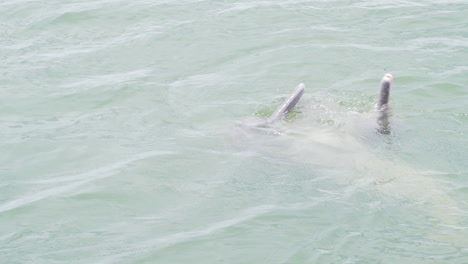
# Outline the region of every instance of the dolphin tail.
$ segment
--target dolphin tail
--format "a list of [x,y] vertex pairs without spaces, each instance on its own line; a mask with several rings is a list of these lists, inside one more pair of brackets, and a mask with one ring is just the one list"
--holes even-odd
[[300,83],[288,97],[282,104],[271,116],[266,119],[267,123],[271,123],[282,118],[293,109],[302,96],[304,92],[306,86],[302,83]]

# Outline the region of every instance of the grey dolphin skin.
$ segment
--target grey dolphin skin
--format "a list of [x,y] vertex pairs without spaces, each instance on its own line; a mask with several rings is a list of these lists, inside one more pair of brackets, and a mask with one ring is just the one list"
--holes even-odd
[[382,79],[378,103],[377,108],[378,106],[378,110],[380,110],[384,107],[388,105],[389,101],[390,92],[393,81],[393,77],[391,74],[387,73],[387,75],[386,73]]
[[288,97],[283,103],[271,116],[266,119],[266,124],[271,123],[282,118],[293,109],[302,96],[304,92],[306,86],[302,83],[300,83]]
[[391,110],[389,103],[390,97],[390,92],[392,87],[393,81],[393,76],[387,72],[382,79],[381,84],[379,98],[377,103],[377,107],[378,115],[377,122],[379,126],[378,131],[383,134],[390,134],[389,117]]
[[274,122],[279,120],[286,116],[295,106],[302,96],[305,90],[305,86],[302,82],[301,84],[299,84],[287,98],[276,110],[272,115],[267,118],[253,117],[243,120],[237,123],[239,126],[251,128],[255,129],[260,129],[266,127]]
[[[254,117],[244,120],[238,124],[246,125],[249,127],[263,127],[268,125],[276,121],[280,120],[288,114],[296,105],[303,95],[305,90],[305,85],[301,82],[280,106],[276,110],[272,115],[267,118]],[[384,75],[381,81],[379,97],[377,103],[376,108],[378,115],[377,122],[379,126],[378,131],[383,134],[390,134],[389,117],[391,110],[389,105],[390,97],[390,92],[392,88],[393,82],[393,76],[388,73]]]
[[[390,114],[391,110],[389,103],[390,99],[390,92],[392,88],[393,82],[393,77],[390,73],[386,73],[383,77],[381,81],[379,97],[377,102],[378,120],[379,127],[378,132],[385,134],[390,134],[389,122],[388,118]],[[300,83],[294,90],[277,110],[269,117],[264,120],[263,124],[269,124],[282,118],[293,109],[304,93],[305,87],[304,83]]]

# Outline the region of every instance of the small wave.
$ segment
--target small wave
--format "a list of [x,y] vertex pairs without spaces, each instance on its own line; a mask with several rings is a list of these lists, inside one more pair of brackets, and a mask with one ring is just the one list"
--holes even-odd
[[152,248],[152,249],[156,248],[161,249],[172,245],[206,236],[212,234],[241,223],[273,211],[277,207],[273,205],[263,205],[258,207],[249,208],[240,213],[238,217],[231,219],[212,224],[207,228],[196,231],[192,231],[177,233],[169,236],[158,238],[148,243],[148,246]]
[[140,153],[128,159],[117,162],[100,168],[76,175],[58,177],[50,180],[36,181],[33,183],[60,183],[74,181],[70,184],[52,188],[13,200],[0,205],[0,213],[4,212],[24,206],[50,197],[68,192],[81,186],[87,183],[112,176],[118,173],[119,170],[134,162],[155,156],[176,154],[174,152],[162,151],[150,151],[148,152]]
[[318,199],[314,201],[306,203],[295,203],[283,205],[266,204],[248,208],[238,213],[234,218],[209,224],[206,228],[193,231],[182,232],[145,241],[140,244],[136,245],[127,252],[117,255],[110,261],[105,263],[112,263],[131,256],[136,255],[140,258],[144,258],[145,253],[151,254],[153,253],[175,245],[203,238],[226,230],[227,229],[243,223],[250,220],[278,211],[293,211],[309,209],[319,204],[323,203],[323,199]]
[[150,75],[152,71],[149,69],[140,69],[132,71],[121,73],[108,74],[104,75],[92,76],[83,80],[77,81],[72,83],[66,84],[61,87],[66,88],[77,88],[75,89],[71,89],[64,92],[60,95],[68,95],[78,93],[98,86],[109,85],[113,85],[117,84],[136,80]]
[[386,9],[406,8],[409,7],[423,7],[427,5],[428,4],[422,3],[417,3],[413,1],[394,1],[387,3],[389,4],[383,3],[381,2],[383,1],[363,1],[352,5],[355,7],[367,9],[381,9],[379,10]]
[[112,262],[137,254],[140,258],[142,254],[157,251],[175,245],[189,241],[198,239],[221,231],[244,222],[266,214],[278,208],[276,205],[262,205],[246,209],[244,211],[240,212],[238,216],[232,219],[222,221],[215,223],[213,223],[206,228],[195,231],[182,232],[142,242],[142,244],[136,245],[133,250],[118,255],[114,255]]
[[13,5],[24,4],[34,2],[39,2],[39,0],[13,0],[11,1],[5,1],[2,3],[0,3],[0,6],[6,6]]

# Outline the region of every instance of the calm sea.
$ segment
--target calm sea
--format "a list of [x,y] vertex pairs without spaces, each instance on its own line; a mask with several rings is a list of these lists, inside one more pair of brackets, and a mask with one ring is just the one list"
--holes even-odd
[[[0,0],[0,264],[27,263],[44,264],[65,263],[237,263],[445,263],[468,263],[468,6],[467,0],[218,0],[132,0]],[[259,129],[247,128],[241,120],[271,114],[289,92],[302,81],[308,87],[297,108],[284,120]],[[377,133],[374,107],[381,77],[388,72],[393,74],[391,134]]]

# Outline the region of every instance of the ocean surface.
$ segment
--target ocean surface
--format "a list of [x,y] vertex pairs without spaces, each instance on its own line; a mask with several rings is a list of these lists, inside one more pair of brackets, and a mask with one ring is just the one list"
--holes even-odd
[[[0,264],[103,263],[248,263],[412,263],[468,263],[468,0],[218,0],[131,0],[0,0]],[[300,82],[308,87],[296,108],[288,117],[267,127],[251,128],[245,119],[268,116]],[[374,107],[383,74],[393,73],[391,133],[378,133]]]

